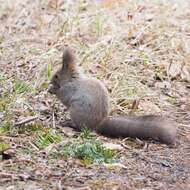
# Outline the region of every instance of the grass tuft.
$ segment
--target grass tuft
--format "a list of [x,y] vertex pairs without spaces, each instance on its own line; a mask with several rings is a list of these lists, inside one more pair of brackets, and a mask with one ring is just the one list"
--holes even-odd
[[43,126],[41,124],[37,123],[35,123],[31,124],[25,125],[21,127],[18,127],[18,133],[21,134],[33,134],[35,132],[43,132],[44,130]]
[[52,66],[53,65],[49,64],[47,66],[47,75],[49,82],[52,77]]
[[43,149],[47,147],[51,144],[55,143],[59,143],[61,140],[61,136],[55,133],[50,129],[46,130],[48,131],[43,131],[39,132],[38,136],[35,143],[38,148]]
[[26,83],[26,82],[19,80],[15,80],[13,84],[14,86],[13,87],[13,91],[17,94],[23,94],[28,92],[31,91],[31,87],[30,84]]
[[11,129],[11,125],[12,127],[11,123],[7,122],[2,122],[0,125],[0,135],[5,135],[9,133]]
[[85,164],[100,163],[111,163],[115,161],[115,154],[113,150],[107,149],[103,146],[101,142],[95,139],[89,131],[85,129],[81,134],[75,141],[69,142],[61,147],[60,147],[58,152],[56,153],[59,155],[67,157],[71,157],[79,159]]
[[0,152],[3,152],[10,148],[10,145],[6,143],[2,142],[0,142]]

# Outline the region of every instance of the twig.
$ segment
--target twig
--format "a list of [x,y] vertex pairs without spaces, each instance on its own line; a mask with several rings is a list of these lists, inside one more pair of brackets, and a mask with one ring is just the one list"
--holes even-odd
[[11,178],[11,180],[17,180],[21,179],[25,181],[25,180],[30,178],[30,176],[26,174],[14,174],[10,173],[0,172],[0,178]]
[[54,112],[53,110],[52,117],[52,121],[53,129],[55,129],[55,117]]
[[135,99],[132,104],[131,110],[130,110],[129,114],[133,114],[138,108],[140,101],[139,99]]
[[15,126],[20,126],[33,121],[39,118],[37,117],[39,116],[33,116],[29,117],[19,122],[15,123]]

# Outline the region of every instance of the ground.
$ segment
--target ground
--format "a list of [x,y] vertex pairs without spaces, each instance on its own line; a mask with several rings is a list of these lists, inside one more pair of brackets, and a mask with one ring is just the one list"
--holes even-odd
[[[190,189],[190,12],[190,2],[183,0],[159,1],[137,0],[130,1],[120,0],[67,1],[61,0],[0,0],[0,117],[1,122],[0,129],[0,189],[103,189],[164,189]],[[53,72],[60,63],[63,50],[66,45],[75,51],[78,62],[82,67],[85,73],[101,80],[109,90],[111,102],[111,114],[158,114],[170,118],[176,124],[178,131],[175,145],[169,146],[153,141],[147,141],[136,139],[111,139],[92,133],[102,143],[110,142],[121,146],[116,150],[117,162],[109,164],[85,164],[79,159],[71,157],[52,157],[52,149],[62,143],[75,140],[80,133],[69,129],[67,122],[69,118],[67,111],[58,100],[47,92],[48,84]],[[44,135],[39,136],[39,131],[44,131],[54,137],[52,141],[44,141]]]

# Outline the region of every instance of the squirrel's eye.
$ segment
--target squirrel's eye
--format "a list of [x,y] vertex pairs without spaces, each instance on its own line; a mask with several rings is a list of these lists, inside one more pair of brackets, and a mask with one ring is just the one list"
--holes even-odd
[[58,75],[55,75],[55,78],[58,79]]

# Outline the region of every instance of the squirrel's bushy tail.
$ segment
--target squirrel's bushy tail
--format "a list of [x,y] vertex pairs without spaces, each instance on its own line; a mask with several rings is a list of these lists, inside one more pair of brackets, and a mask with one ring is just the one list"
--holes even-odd
[[142,139],[149,139],[149,138],[160,141],[161,142],[167,144],[173,144],[175,141],[176,133],[176,129],[175,125],[163,118],[158,116],[146,115],[148,116],[136,116],[120,117],[109,117],[104,120],[98,128],[97,131],[102,134],[107,136],[118,137],[130,137]]

